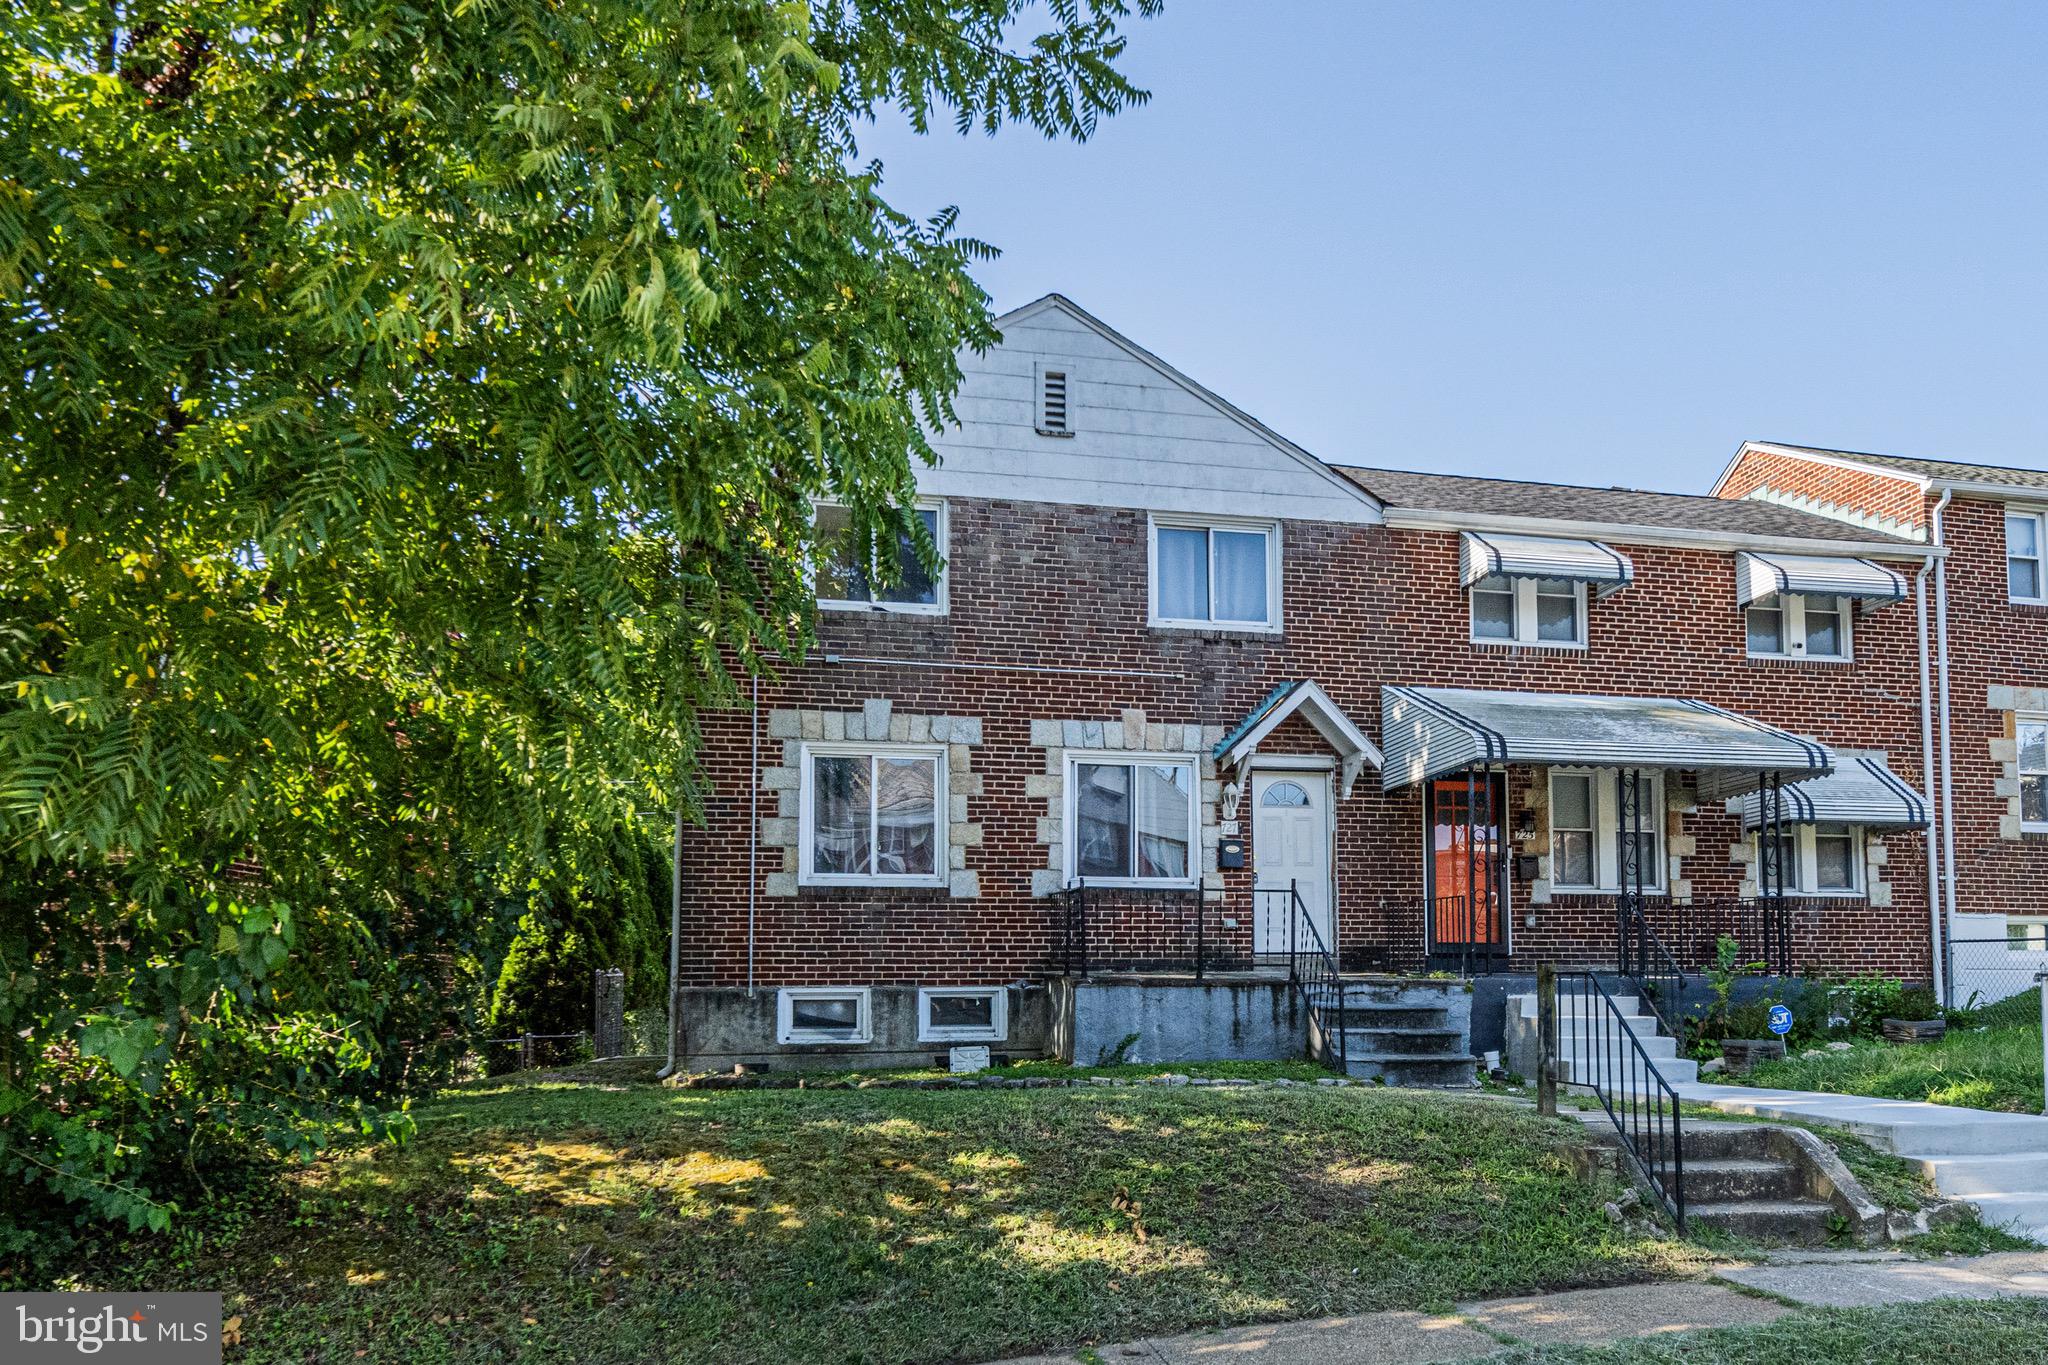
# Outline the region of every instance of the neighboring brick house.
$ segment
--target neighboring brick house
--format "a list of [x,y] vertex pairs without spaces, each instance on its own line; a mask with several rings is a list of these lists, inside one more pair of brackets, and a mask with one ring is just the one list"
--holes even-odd
[[1924,672],[1911,587],[1930,553],[1910,532],[1759,502],[1329,467],[1061,298],[1052,295],[1002,318],[1003,343],[964,362],[958,427],[935,434],[940,466],[918,471],[919,508],[947,563],[933,582],[904,549],[898,586],[876,590],[859,564],[821,574],[819,647],[808,662],[760,685],[753,707],[704,717],[703,759],[711,786],[702,826],[686,836],[676,1021],[686,1066],[779,1056],[802,1066],[907,1060],[977,1039],[1012,1053],[1062,1052],[1072,996],[1050,988],[1084,953],[1095,968],[1250,967],[1308,936],[1325,940],[1346,969],[1497,971],[1613,959],[1616,893],[1634,887],[1657,902],[1660,931],[1695,954],[1756,895],[1759,856],[1741,818],[1742,796],[1774,773],[1804,793],[1782,843],[1795,966],[1925,976],[1931,971],[1921,741]]
[[1953,995],[1960,1004],[1976,991],[1991,998],[2026,986],[2033,970],[2048,969],[2048,471],[1750,441],[1743,444],[1714,487],[1720,497],[1803,509],[1851,524],[1914,537],[1947,552],[1935,572],[1935,651],[1945,699],[1935,714],[1940,752],[1933,798],[1940,814],[1939,868],[1953,949]]

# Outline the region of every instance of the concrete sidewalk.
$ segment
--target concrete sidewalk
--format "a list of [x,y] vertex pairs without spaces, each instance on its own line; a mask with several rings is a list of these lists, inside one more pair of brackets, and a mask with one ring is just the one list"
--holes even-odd
[[[1683,1280],[1470,1303],[1442,1315],[1390,1312],[1197,1332],[1093,1348],[1089,1357],[1116,1365],[1217,1365],[1246,1358],[1275,1365],[1419,1365],[1475,1359],[1517,1345],[1590,1345],[1713,1328],[1763,1325],[1794,1311],[1785,1301],[1812,1307],[1851,1307],[1949,1298],[2048,1297],[2048,1252],[2005,1253],[1972,1258],[1917,1260],[1896,1252],[1785,1252],[1719,1272],[1726,1284]],[[1003,1365],[1055,1365],[1085,1358],[1079,1353],[1022,1358]]]

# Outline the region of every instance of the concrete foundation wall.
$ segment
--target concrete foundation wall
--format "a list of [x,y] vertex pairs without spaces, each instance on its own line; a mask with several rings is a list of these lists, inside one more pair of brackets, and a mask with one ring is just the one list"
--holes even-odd
[[1115,1055],[1126,1038],[1134,1039],[1122,1054],[1125,1061],[1151,1063],[1233,1060],[1279,1060],[1304,1056],[1307,1024],[1305,1013],[1285,981],[1161,982],[1137,978],[1121,981],[1098,980],[1073,983],[1071,1013],[1071,1058],[1078,1065],[1091,1065]]
[[740,1063],[763,1064],[772,1069],[822,1070],[943,1065],[950,1047],[987,1045],[994,1057],[1035,1058],[1051,1055],[1052,993],[1043,982],[1009,986],[1007,1039],[982,1044],[918,1040],[918,988],[880,985],[870,988],[871,1041],[863,1044],[777,1044],[778,990],[769,986],[750,994],[742,988],[686,988],[677,994],[678,1049],[684,1071],[721,1071]]

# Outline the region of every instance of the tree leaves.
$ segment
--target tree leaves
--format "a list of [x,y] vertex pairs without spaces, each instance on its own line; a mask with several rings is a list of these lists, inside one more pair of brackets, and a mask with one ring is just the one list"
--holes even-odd
[[1099,117],[1143,98],[1117,75],[1119,0],[1061,0],[1024,24],[1022,0],[858,0],[836,5],[507,0],[439,8],[384,0],[153,0],[136,6],[26,8],[0,34],[0,329],[17,364],[0,368],[0,970],[6,1082],[58,1098],[45,1119],[0,1118],[0,1169],[128,1219],[165,1205],[131,1177],[248,1132],[289,1151],[395,1083],[483,992],[521,915],[648,903],[645,850],[698,795],[696,715],[737,698],[736,679],[809,646],[813,499],[830,496],[865,537],[900,529],[929,427],[950,420],[958,351],[994,340],[988,301],[969,271],[991,248],[890,208],[877,166],[857,167],[859,127],[882,105],[1085,137]]

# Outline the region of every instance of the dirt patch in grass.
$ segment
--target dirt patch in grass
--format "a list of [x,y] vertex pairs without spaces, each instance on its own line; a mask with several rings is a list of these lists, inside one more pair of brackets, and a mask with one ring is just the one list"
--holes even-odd
[[325,1361],[972,1360],[1217,1324],[1438,1304],[1460,1299],[1691,1273],[1706,1260],[1698,1249],[1613,1227],[1601,1208],[1617,1191],[1575,1176],[1570,1150],[1583,1131],[1495,1102],[1361,1088],[1099,1088],[1028,1091],[703,1092],[502,1085],[452,1095],[424,1108],[414,1144],[334,1155],[292,1178],[285,1199],[240,1238],[192,1242],[177,1256],[109,1258],[78,1282],[224,1289],[244,1324],[240,1359]]

